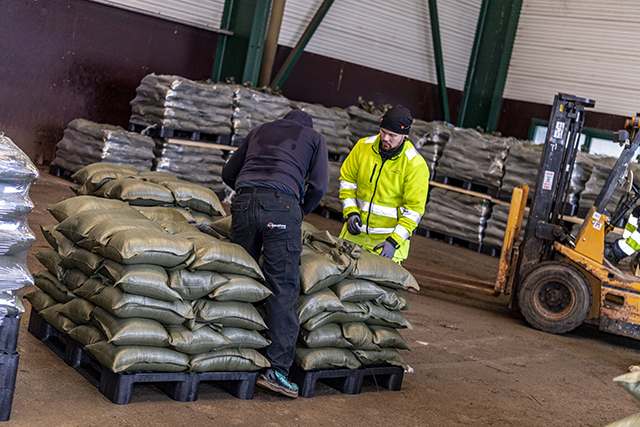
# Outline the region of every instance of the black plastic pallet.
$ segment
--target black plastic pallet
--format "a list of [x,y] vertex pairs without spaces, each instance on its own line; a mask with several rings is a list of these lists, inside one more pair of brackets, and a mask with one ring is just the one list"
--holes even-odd
[[494,198],[499,198],[500,194],[500,188],[496,187],[489,186],[484,184],[480,184],[453,177],[441,176],[436,174],[432,179],[435,182],[479,193],[487,195]]
[[167,139],[171,138],[195,141],[204,142],[209,142],[224,145],[229,145],[231,141],[231,134],[218,134],[193,130],[172,128],[163,126],[156,126],[149,124],[137,122],[130,122],[128,131],[140,133],[146,130],[148,135]]
[[0,326],[0,352],[4,352],[9,353],[15,352],[17,344],[20,322],[20,315],[14,316],[6,316],[2,319],[2,323]]
[[426,237],[434,239],[443,241],[448,244],[456,245],[473,251],[481,253],[483,244],[479,242],[465,240],[454,236],[449,235],[440,231],[429,229],[422,226],[416,227],[416,234]]
[[392,391],[400,391],[402,384],[404,372],[402,368],[394,366],[387,366],[367,367],[356,369],[333,369],[306,371],[294,364],[290,370],[290,379],[299,386],[299,396],[310,398],[314,395],[317,383],[319,381],[336,389],[345,394],[357,394],[361,393],[364,381],[368,378],[372,379],[376,385]]
[[19,353],[0,353],[0,421],[5,421],[9,420],[12,406],[19,359]]
[[178,401],[185,402],[196,401],[200,384],[204,382],[212,382],[235,397],[241,399],[252,399],[258,372],[221,372],[187,373],[131,372],[115,373],[97,361],[76,342],[65,334],[59,332],[45,321],[36,311],[32,309],[29,322],[28,331],[46,345],[93,385],[107,398],[113,403],[121,405],[130,403],[134,384],[151,383],[172,399]]

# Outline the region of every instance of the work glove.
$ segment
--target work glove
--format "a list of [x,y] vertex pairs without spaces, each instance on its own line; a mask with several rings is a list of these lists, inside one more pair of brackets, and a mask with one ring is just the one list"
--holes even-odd
[[347,229],[350,234],[355,235],[359,235],[361,232],[360,227],[362,226],[362,222],[360,217],[359,214],[355,213],[349,216],[347,220]]
[[396,249],[394,245],[387,240],[386,240],[374,247],[374,251],[380,249],[382,250],[379,254],[379,255],[386,258],[392,259],[395,253]]

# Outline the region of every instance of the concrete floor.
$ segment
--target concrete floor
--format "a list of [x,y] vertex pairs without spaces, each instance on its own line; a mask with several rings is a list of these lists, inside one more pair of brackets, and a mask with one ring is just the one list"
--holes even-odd
[[[415,329],[402,331],[412,350],[401,353],[414,372],[405,374],[402,390],[394,393],[367,383],[359,395],[345,395],[320,383],[312,399],[288,400],[257,388],[253,400],[238,400],[215,386],[206,384],[200,387],[198,401],[186,403],[173,401],[151,385],[136,385],[130,405],[113,405],[94,387],[27,331],[29,305],[21,324],[18,349],[21,354],[11,417],[3,426],[171,426],[232,425],[255,426],[520,426],[602,426],[640,411],[640,403],[611,380],[626,371],[629,366],[640,362],[640,347],[637,341],[599,332],[593,326],[582,326],[572,333],[560,336],[544,333],[530,328],[518,313],[508,310],[506,297],[491,297],[445,288],[423,286],[420,293],[407,293],[411,306],[406,316]],[[415,235],[407,265],[428,268],[487,279],[495,276],[498,259]],[[49,249],[38,226],[56,223],[45,208],[72,195],[69,182],[49,175],[44,171],[30,192],[36,206],[30,217],[30,224],[38,237],[31,253]],[[341,226],[340,222],[312,214],[306,220],[337,235]],[[34,273],[43,267],[30,255],[30,267]]]

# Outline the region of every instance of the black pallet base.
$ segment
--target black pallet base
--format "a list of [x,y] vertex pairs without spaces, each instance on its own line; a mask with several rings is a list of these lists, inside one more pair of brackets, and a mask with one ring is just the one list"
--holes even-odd
[[432,179],[436,182],[447,185],[487,195],[494,198],[499,198],[500,194],[500,189],[496,187],[493,187],[481,184],[477,184],[472,182],[452,177],[442,176],[436,174]]
[[2,319],[2,323],[0,326],[0,352],[12,353],[16,351],[20,322],[20,316],[7,316]]
[[52,164],[49,167],[49,174],[57,177],[65,179],[69,181],[73,181],[71,177],[72,174],[73,176],[73,172],[70,171],[59,166]]
[[0,421],[5,421],[9,420],[12,406],[19,359],[19,353],[0,353]]
[[76,342],[47,323],[36,311],[32,309],[28,329],[31,334],[40,340],[93,385],[107,398],[114,404],[130,404],[134,384],[151,383],[168,396],[174,400],[184,402],[196,401],[200,383],[211,381],[235,397],[241,399],[252,399],[254,394],[257,372],[224,372],[186,373],[129,372],[121,373],[115,373],[97,361]]
[[310,371],[305,371],[295,364],[291,367],[290,374],[290,379],[299,386],[299,396],[307,398],[313,397],[316,387],[318,381],[328,385],[340,391],[345,394],[357,394],[361,393],[363,384],[366,378],[372,378],[376,385],[392,391],[398,391],[401,389],[404,372],[402,368],[394,366],[368,367],[357,369],[333,369]]
[[466,248],[475,252],[481,252],[482,246],[481,242],[475,242],[469,241],[456,237],[448,235],[439,231],[433,230],[420,226],[416,230],[416,234],[426,237],[435,239],[443,241],[448,244],[452,244]]
[[144,123],[130,122],[128,131],[140,133],[147,129],[147,134],[151,136],[169,139],[170,138],[204,142],[209,142],[224,145],[230,145],[231,139],[231,134],[217,134],[199,131],[182,129],[178,129],[162,126],[150,127],[154,125]]

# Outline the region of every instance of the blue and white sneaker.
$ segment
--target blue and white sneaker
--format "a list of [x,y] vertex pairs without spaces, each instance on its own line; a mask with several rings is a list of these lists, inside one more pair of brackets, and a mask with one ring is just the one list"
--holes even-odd
[[259,375],[256,384],[259,386],[281,394],[288,397],[294,398],[298,398],[298,386],[294,383],[290,382],[283,374],[273,369],[269,368]]

